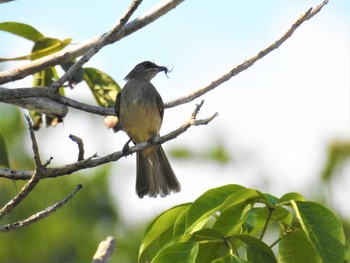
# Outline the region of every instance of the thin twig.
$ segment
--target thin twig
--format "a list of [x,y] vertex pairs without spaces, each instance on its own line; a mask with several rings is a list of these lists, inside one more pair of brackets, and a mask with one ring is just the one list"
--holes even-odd
[[66,198],[43,210],[35,214],[24,220],[9,224],[2,226],[0,226],[0,232],[8,232],[15,229],[21,228],[28,225],[36,222],[42,219],[47,217],[53,213],[59,208],[60,208],[70,200],[78,191],[82,189],[82,185],[79,184],[75,189],[74,191],[69,194]]
[[[53,54],[30,62],[26,65],[0,72],[0,84],[2,84],[17,80],[40,71],[46,68],[58,65],[65,61],[71,60],[83,55],[93,46],[103,38],[105,34],[95,37],[77,45],[75,45]],[[135,32],[141,28],[151,23],[173,9],[185,0],[169,0],[163,2],[157,6],[146,12],[142,15],[124,26],[121,31],[117,34],[113,40],[115,42]]]
[[17,194],[14,198],[11,199],[5,206],[0,209],[0,219],[2,218],[11,212],[20,202],[24,200],[27,195],[33,190],[39,181],[40,179],[36,171],[32,172],[33,173],[30,179],[22,188]]
[[[272,44],[252,57],[232,69],[227,73],[212,82],[208,85],[182,97],[176,99],[165,103],[165,108],[171,108],[191,101],[214,89],[229,79],[252,66],[256,62],[283,44],[297,29],[302,23],[308,20],[318,13],[328,2],[328,0],[326,0],[313,9],[309,9],[304,15],[299,18],[283,36]],[[45,97],[67,106],[91,113],[104,116],[111,115],[115,115],[115,112],[113,108],[107,108],[89,105],[76,101],[75,100],[52,93],[52,89],[48,87],[42,88],[32,88],[12,89],[8,89],[0,87],[0,102],[8,102],[17,99],[33,97]],[[182,1],[177,1],[173,5],[177,5]],[[141,20],[146,20],[147,16],[143,16]],[[165,4],[167,12],[169,7],[169,6]],[[0,75],[0,84],[6,82],[1,82],[1,72]],[[157,8],[157,12],[151,14],[152,16],[159,11]],[[129,22],[124,28],[129,26]]]
[[197,98],[214,89],[223,83],[227,81],[238,74],[252,66],[253,64],[281,46],[285,41],[291,37],[293,33],[297,30],[300,25],[311,18],[319,12],[328,2],[328,0],[324,0],[321,4],[314,8],[311,8],[302,15],[291,27],[282,37],[266,48],[260,51],[254,56],[235,67],[225,74],[221,76],[217,79],[213,81],[208,85],[193,92],[184,96],[171,101],[165,103],[165,108],[169,108],[177,106],[186,103],[190,102]]
[[133,0],[125,14],[120,18],[116,26],[109,32],[105,35],[94,45],[76,62],[57,80],[51,85],[52,88],[57,90],[66,82],[70,79],[73,74],[87,62],[100,50],[105,46],[109,44],[114,43],[110,40],[114,37],[113,36],[117,35],[122,28],[126,23],[131,16],[138,7],[141,4],[142,0]]
[[[41,179],[48,178],[63,176],[69,174],[85,169],[94,167],[111,162],[116,161],[125,156],[125,154],[122,150],[103,157],[99,157],[95,154],[89,158],[70,164],[64,166],[53,168],[48,168],[41,171]],[[208,118],[204,119],[193,119],[191,114],[190,119],[184,123],[181,127],[163,136],[154,139],[154,144],[161,144],[167,141],[174,139],[185,132],[189,128],[192,126],[201,125],[206,125],[216,117],[217,112]],[[29,180],[31,171],[23,171],[11,170],[7,168],[0,168],[0,177],[9,179],[14,180]],[[129,148],[128,153],[129,154],[140,151],[146,148],[150,144],[147,142],[143,142]],[[197,105],[196,109],[199,107]]]
[[69,135],[69,138],[73,141],[77,143],[79,152],[78,155],[78,161],[84,160],[84,144],[82,140],[82,139],[77,136],[73,135]]
[[38,174],[38,170],[39,172],[42,168],[42,166],[40,158],[39,150],[38,146],[34,132],[34,130],[29,116],[27,115],[25,115],[25,117],[27,121],[29,127],[31,142],[32,140],[32,146],[34,157],[35,168],[37,172],[36,174]]
[[104,241],[100,242],[97,250],[93,258],[93,259],[92,263],[108,263],[111,257],[114,252],[116,246],[116,242],[114,238],[115,237],[109,236]]

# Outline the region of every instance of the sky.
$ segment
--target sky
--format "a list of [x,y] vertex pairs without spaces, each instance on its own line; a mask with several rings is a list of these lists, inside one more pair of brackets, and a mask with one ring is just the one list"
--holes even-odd
[[[192,102],[165,111],[161,134],[165,134],[181,126],[190,116],[196,104],[203,98],[205,103],[198,117],[205,118],[218,111],[219,116],[207,126],[192,127],[186,133],[163,145],[165,150],[186,146],[199,153],[221,143],[227,147],[232,161],[224,166],[205,160],[188,161],[169,159],[182,186],[182,192],[164,198],[151,198],[137,199],[134,188],[136,172],[135,154],[112,165],[111,188],[122,217],[130,224],[150,219],[165,209],[180,203],[193,201],[206,190],[229,183],[240,184],[279,196],[289,192],[298,192],[311,199],[326,191],[319,178],[327,152],[327,144],[336,139],[350,140],[350,72],[350,0],[331,0],[320,13],[302,25],[287,42],[251,67],[204,96]],[[122,87],[126,83],[122,80],[136,64],[147,59],[174,69],[169,76],[159,75],[152,81],[162,96],[165,102],[187,94],[206,85],[277,40],[309,8],[317,5],[322,1],[288,0],[284,1],[232,0],[206,1],[192,1],[188,0],[152,24],[122,40],[104,48],[85,65],[95,67],[111,75]],[[32,1],[22,0],[0,5],[0,22],[15,21],[30,24],[47,36],[63,39],[72,37],[75,44],[106,32],[114,26],[129,4],[126,0],[95,1],[89,0]],[[101,156],[120,150],[128,138],[123,134],[115,134],[103,127],[103,118],[71,109],[62,126],[40,130],[37,135],[42,144],[42,156],[55,156],[55,165],[69,163],[75,160],[77,152],[76,146],[68,138],[69,133],[83,137],[87,155],[97,152]],[[331,188],[331,201],[337,211],[349,217],[350,209],[347,204],[350,168],[350,164],[340,169]],[[0,31],[0,57],[12,57],[28,54],[31,47],[30,42]],[[95,104],[85,85],[80,85],[71,92],[67,91],[68,96],[91,104]],[[162,1],[149,0],[143,2],[131,19],[135,18]],[[5,85],[8,87],[18,87],[31,86],[31,77]],[[4,67],[13,67],[25,62],[9,63]]]

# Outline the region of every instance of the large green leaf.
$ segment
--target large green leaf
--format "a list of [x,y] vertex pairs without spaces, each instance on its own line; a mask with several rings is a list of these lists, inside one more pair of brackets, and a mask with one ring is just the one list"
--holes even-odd
[[345,237],[342,226],[338,219],[326,208],[316,203],[311,202],[291,201],[291,203],[295,211],[296,216],[300,223],[305,234],[322,259],[326,263],[342,263],[344,260]]
[[[176,243],[160,251],[160,252],[153,260],[148,262],[154,263],[194,263],[196,260],[197,255],[199,247],[197,242],[185,242],[181,243]],[[142,262],[146,262],[148,261],[139,261]]]
[[199,245],[199,249],[197,257],[195,262],[202,263],[206,263],[221,257],[227,254],[230,248],[227,245],[226,239],[224,237],[221,233],[215,230],[211,229],[203,229],[195,232],[192,236],[191,241],[197,241]]
[[10,167],[9,162],[7,150],[5,141],[2,135],[0,133],[0,167],[4,167],[8,168]]
[[45,36],[33,27],[27,24],[15,22],[2,22],[4,23],[0,23],[0,30],[2,30],[19,36],[25,38],[34,42],[36,42]]
[[191,231],[195,224],[199,222],[208,217],[216,212],[219,212],[233,205],[241,203],[251,199],[258,196],[255,190],[249,189],[243,187],[238,185],[231,184],[209,190],[197,199],[195,201],[192,205],[188,213],[187,218],[187,230]]
[[278,260],[279,263],[298,263],[302,262],[313,263],[321,263],[322,261],[321,259],[314,249],[303,231],[299,229],[296,229],[284,236],[279,243]]
[[242,225],[250,209],[252,208],[250,204],[244,203],[239,204],[228,208],[227,207],[218,217],[213,226],[213,229],[215,229],[219,231],[222,235],[227,236],[236,234],[240,234],[242,230]]
[[247,254],[247,255],[249,262],[254,263],[277,263],[275,256],[270,247],[260,240],[248,235],[243,235],[236,237],[240,240],[246,244]]
[[182,212],[187,209],[190,204],[185,204],[177,206],[170,209],[163,213],[152,222],[146,231],[140,247],[139,256],[139,261],[142,262],[152,259],[159,251],[162,247],[166,245],[168,241],[174,238],[174,234],[173,227],[177,219]]
[[108,107],[114,106],[115,100],[117,94],[121,89],[117,82],[111,77],[107,74],[97,69],[93,68],[84,68],[84,79],[94,96],[96,101],[99,106]]

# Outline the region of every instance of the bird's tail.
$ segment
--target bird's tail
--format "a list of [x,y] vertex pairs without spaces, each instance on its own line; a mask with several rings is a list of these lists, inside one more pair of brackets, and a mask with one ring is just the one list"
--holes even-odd
[[157,145],[151,150],[148,148],[143,151],[137,153],[137,172],[136,187],[137,195],[142,199],[145,195],[149,195],[151,197],[157,197],[159,194],[162,198],[168,195],[172,192],[179,192],[181,187],[173,171],[169,162],[161,145]]

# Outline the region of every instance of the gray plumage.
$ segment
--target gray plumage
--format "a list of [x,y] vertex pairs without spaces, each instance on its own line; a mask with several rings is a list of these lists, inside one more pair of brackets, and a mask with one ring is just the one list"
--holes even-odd
[[[160,95],[150,81],[156,74],[162,71],[168,72],[167,68],[159,66],[149,61],[145,61],[137,65],[126,77],[127,82],[124,87],[118,95],[116,101],[116,112],[122,128],[128,135],[135,144],[147,141],[150,141],[159,136],[159,133],[164,113],[164,105]],[[152,145],[137,153],[137,168],[136,191],[140,199],[146,195],[153,197],[159,196],[164,197],[168,195],[172,192],[180,192],[180,185],[163,150],[161,145]]]

